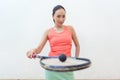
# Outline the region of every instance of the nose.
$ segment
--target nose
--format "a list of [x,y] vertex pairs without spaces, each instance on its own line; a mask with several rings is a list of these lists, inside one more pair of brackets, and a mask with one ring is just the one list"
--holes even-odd
[[65,18],[61,17],[60,20],[60,22],[64,22]]

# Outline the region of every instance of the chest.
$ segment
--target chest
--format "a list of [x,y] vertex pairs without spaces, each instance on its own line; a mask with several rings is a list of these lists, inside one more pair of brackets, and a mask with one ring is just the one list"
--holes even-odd
[[50,44],[57,45],[64,45],[71,44],[72,40],[72,36],[70,31],[65,31],[60,33],[56,33],[54,32],[50,33],[48,37],[49,37],[49,40]]

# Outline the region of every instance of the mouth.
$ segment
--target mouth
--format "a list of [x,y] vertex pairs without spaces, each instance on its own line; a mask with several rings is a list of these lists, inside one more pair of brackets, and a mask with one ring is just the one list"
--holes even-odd
[[63,24],[65,22],[58,22],[59,24]]

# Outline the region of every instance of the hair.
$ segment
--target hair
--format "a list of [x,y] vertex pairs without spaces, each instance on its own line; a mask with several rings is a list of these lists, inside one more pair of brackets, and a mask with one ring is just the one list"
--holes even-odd
[[66,11],[64,7],[62,5],[58,5],[54,7],[53,10],[52,16],[54,16],[55,12],[59,9],[64,9]]

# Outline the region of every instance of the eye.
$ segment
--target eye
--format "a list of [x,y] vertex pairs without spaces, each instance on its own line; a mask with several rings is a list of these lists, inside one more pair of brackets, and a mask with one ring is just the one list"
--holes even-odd
[[62,16],[59,15],[56,17],[60,18]]
[[65,18],[65,15],[62,16],[60,15],[57,16],[59,19],[60,17]]
[[65,18],[65,15],[61,16],[64,18]]

